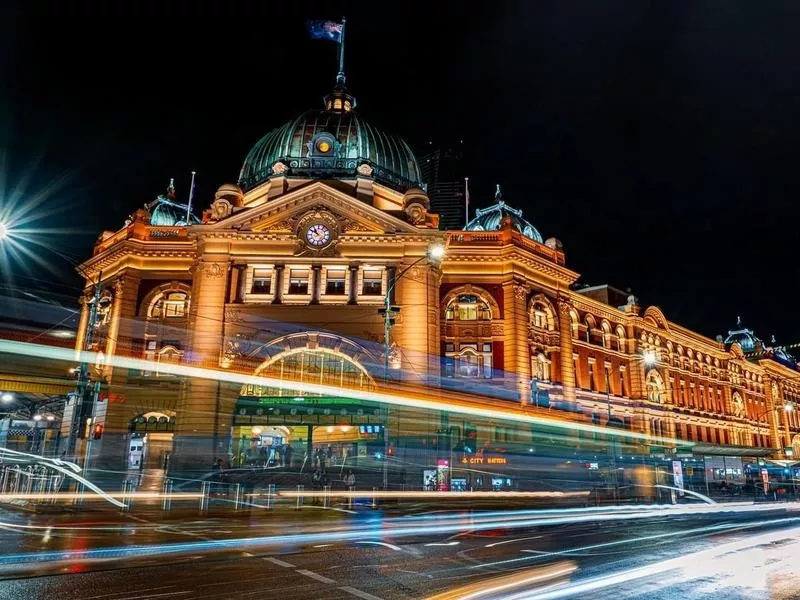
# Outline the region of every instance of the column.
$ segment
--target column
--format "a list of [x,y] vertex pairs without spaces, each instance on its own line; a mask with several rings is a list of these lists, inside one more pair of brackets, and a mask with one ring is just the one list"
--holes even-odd
[[566,299],[559,299],[558,303],[560,347],[559,353],[561,378],[564,399],[571,402],[575,402],[575,386],[576,382],[573,355],[573,342],[571,326],[570,307]]
[[503,284],[503,302],[505,341],[504,368],[507,382],[511,382],[517,391],[519,400],[523,405],[528,404],[531,374],[530,369],[530,355],[528,334],[527,301],[527,289],[519,283],[512,280]]
[[235,292],[233,301],[236,303],[243,303],[247,292],[246,288],[247,278],[247,265],[236,265],[236,267],[231,270],[232,276],[235,274],[236,281],[235,282]]
[[114,294],[112,304],[105,351],[106,357],[106,365],[104,365],[104,374],[110,384],[113,370],[112,359],[116,352],[119,333],[125,282],[124,276],[117,279],[113,284]]
[[792,445],[792,439],[789,414],[785,409],[785,400],[783,384],[781,383],[780,385],[776,385],[776,389],[777,393],[775,395],[778,401],[777,403],[781,411],[784,430],[784,437],[785,439],[784,448],[791,447]]
[[85,338],[88,326],[89,312],[89,300],[85,294],[80,296],[79,301],[81,309],[75,345],[75,360],[80,361],[80,353],[84,350],[85,342]]
[[438,317],[439,283],[441,275],[438,265],[428,263],[418,265],[410,269],[397,281],[395,289],[397,295],[396,302],[401,306],[400,323],[392,328],[392,338],[399,346],[403,360],[404,375],[415,380],[438,372],[438,367],[440,348]]
[[352,264],[348,266],[349,272],[349,281],[348,300],[348,304],[353,305],[357,304],[358,288],[357,290],[358,280],[358,272],[359,266],[356,264]]
[[[173,467],[182,470],[207,470],[216,458],[228,459],[228,441],[234,401],[229,398],[229,386],[212,376],[208,378],[186,378],[178,403],[174,444]],[[204,254],[197,262],[194,272],[189,320],[190,341],[187,361],[191,366],[214,370],[218,368],[223,345],[226,277],[229,266],[227,254]]]
[[[139,372],[112,365],[105,371],[109,381],[108,391],[109,395],[104,406],[106,414],[97,420],[103,423],[104,429],[102,438],[93,442],[91,447],[93,467],[111,470],[126,469],[129,440],[129,423],[141,406],[126,400],[129,395],[135,395],[142,392],[137,388],[139,384],[129,384],[132,375]],[[135,347],[135,340],[142,338],[142,322],[138,317],[138,295],[141,279],[138,272],[128,269],[114,284],[114,296],[108,333],[107,353],[109,360],[112,356],[141,357],[141,348]]]
[[321,271],[321,265],[312,265],[311,297],[310,304],[319,304],[320,302]]
[[776,402],[778,399],[774,397],[773,380],[770,378],[765,378],[764,386],[765,392],[765,410],[767,411],[770,440],[770,445],[774,448],[780,448],[780,439],[778,429],[778,420],[775,413],[776,409]]
[[274,295],[273,304],[282,304],[283,284],[285,265],[275,265],[274,270],[274,281],[275,291]]

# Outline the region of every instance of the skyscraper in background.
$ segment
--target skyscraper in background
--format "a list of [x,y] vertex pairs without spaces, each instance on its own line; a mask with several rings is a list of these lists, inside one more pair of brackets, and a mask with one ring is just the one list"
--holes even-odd
[[448,146],[438,146],[429,141],[424,149],[420,162],[423,181],[427,183],[427,190],[431,204],[431,211],[440,214],[440,228],[445,229],[462,229],[466,223],[465,202],[465,177],[467,177],[464,153],[464,144],[462,139]]

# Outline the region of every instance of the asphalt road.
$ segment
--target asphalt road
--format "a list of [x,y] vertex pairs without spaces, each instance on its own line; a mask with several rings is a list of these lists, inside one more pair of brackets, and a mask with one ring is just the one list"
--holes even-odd
[[[789,504],[778,506],[704,508],[679,512],[618,511],[476,515],[431,513],[395,517],[375,512],[356,514],[311,509],[202,519],[176,518],[169,523],[124,515],[106,521],[74,515],[24,516],[10,512],[0,516],[5,524],[0,535],[0,600],[32,599],[95,600],[294,598],[416,599],[462,588],[451,597],[488,598],[677,598],[784,599],[800,597],[800,505]],[[463,589],[476,582],[484,595]],[[86,554],[105,547],[105,554]]]

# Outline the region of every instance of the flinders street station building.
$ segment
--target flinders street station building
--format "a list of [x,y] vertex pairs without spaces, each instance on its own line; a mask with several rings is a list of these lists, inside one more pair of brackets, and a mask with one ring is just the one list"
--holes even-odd
[[[771,461],[785,462],[800,453],[800,374],[793,357],[739,324],[714,340],[672,322],[657,306],[640,306],[637,298],[609,286],[580,287],[558,238],[545,238],[498,187],[462,230],[442,230],[430,203],[417,159],[405,140],[366,121],[341,78],[322,106],[308,110],[263,136],[245,157],[237,182],[222,184],[212,198],[197,198],[203,216],[196,217],[171,189],[134,212],[121,228],[103,232],[81,269],[87,278],[76,348],[97,351],[95,369],[109,384],[94,413],[104,432],[91,446],[98,462],[113,468],[208,468],[220,458],[225,465],[307,472],[323,463],[388,473],[388,483],[454,489],[521,489],[534,484],[543,466],[576,465],[581,479],[611,463],[663,461],[671,474],[674,461],[684,461],[686,486],[703,475],[706,482],[744,481],[752,470]],[[398,401],[388,405],[368,399],[391,393]],[[98,284],[101,301],[94,312],[90,306]],[[615,449],[605,430],[620,435]]]

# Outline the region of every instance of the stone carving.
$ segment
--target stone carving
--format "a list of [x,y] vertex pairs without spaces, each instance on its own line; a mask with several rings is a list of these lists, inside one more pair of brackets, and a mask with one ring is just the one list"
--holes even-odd
[[526,299],[527,295],[527,290],[523,285],[514,284],[513,289],[514,297],[518,299]]
[[405,210],[407,216],[410,223],[414,225],[420,225],[425,223],[427,211],[423,205],[417,202],[415,202],[408,205]]
[[368,177],[372,176],[374,169],[367,163],[361,163],[356,169],[358,174],[363,176]]
[[499,336],[503,335],[504,330],[503,328],[503,324],[501,323],[492,323],[491,326],[491,335],[494,336]]
[[217,279],[223,277],[224,273],[223,269],[219,263],[213,262],[215,263],[208,263],[204,264],[203,268],[203,272],[204,276],[213,279]]
[[276,175],[281,175],[288,171],[289,167],[284,163],[278,160],[272,167],[272,172]]
[[227,217],[231,214],[233,206],[228,200],[219,198],[214,200],[211,205],[211,212],[210,217],[212,221],[216,221],[221,220]]

